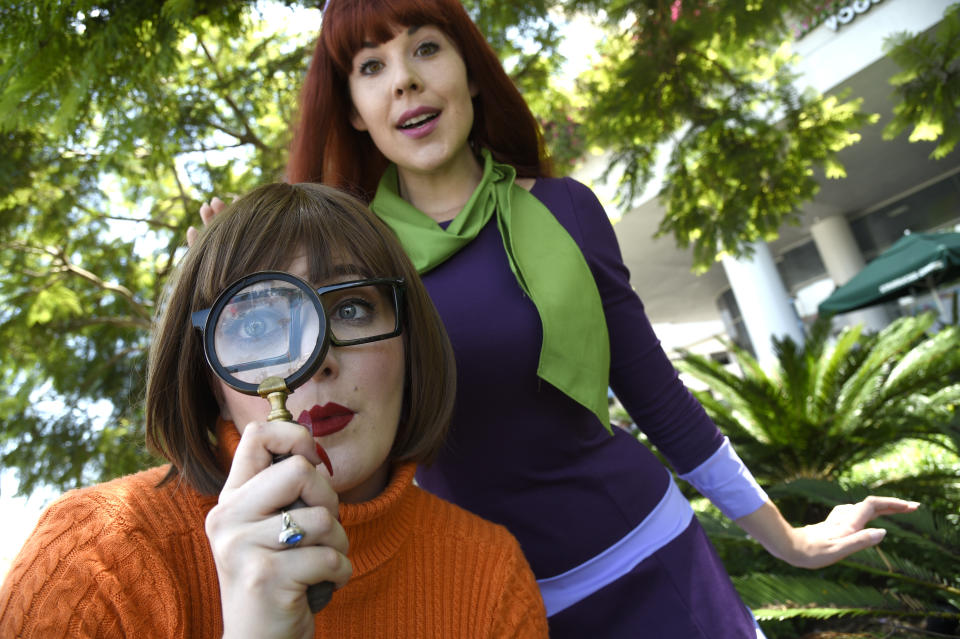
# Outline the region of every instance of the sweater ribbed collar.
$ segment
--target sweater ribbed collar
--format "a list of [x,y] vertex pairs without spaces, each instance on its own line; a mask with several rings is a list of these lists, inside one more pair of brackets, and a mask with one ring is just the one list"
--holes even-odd
[[[372,571],[392,558],[412,532],[415,521],[416,489],[412,484],[417,464],[409,462],[393,465],[387,485],[382,493],[373,499],[364,502],[339,505],[339,518],[345,529],[350,545],[348,555],[353,567],[352,580]],[[233,422],[218,420],[217,432],[222,457],[229,467],[240,441],[240,434]]]

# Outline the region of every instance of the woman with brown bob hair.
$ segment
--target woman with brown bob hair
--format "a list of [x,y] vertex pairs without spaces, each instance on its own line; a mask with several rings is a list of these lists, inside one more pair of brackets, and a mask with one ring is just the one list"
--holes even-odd
[[[447,335],[418,275],[392,233],[362,203],[333,189],[315,184],[306,183],[297,185],[275,184],[262,187],[233,205],[233,214],[217,217],[216,225],[191,247],[168,288],[163,316],[155,331],[149,365],[146,399],[146,427],[148,443],[172,462],[171,477],[180,473],[187,482],[208,495],[218,493],[225,478],[211,435],[219,410],[211,384],[212,374],[204,358],[203,345],[188,321],[192,311],[210,307],[222,290],[245,274],[264,270],[283,270],[290,264],[293,246],[285,238],[296,238],[300,248],[320,247],[324,250],[304,250],[309,271],[305,279],[312,282],[327,281],[336,273],[334,256],[349,255],[366,276],[391,274],[406,281],[403,342],[408,354],[402,424],[390,455],[395,461],[431,462],[439,451],[449,424],[455,392],[455,366]],[[251,228],[263,230],[251,236]]]
[[[170,464],[64,495],[45,512],[0,589],[0,636],[376,638],[468,637],[545,639],[548,625],[536,582],[516,540],[504,529],[421,490],[413,482],[416,466],[434,458],[446,432],[454,390],[453,355],[445,331],[414,269],[392,233],[359,201],[331,187],[313,184],[270,184],[254,190],[222,213],[195,242],[178,267],[161,305],[150,356],[146,404],[148,441]],[[298,421],[267,420],[272,405],[264,398],[239,391],[269,381],[273,371],[298,368],[311,352],[319,364],[297,379],[285,405]],[[339,588],[318,604],[315,589]]]

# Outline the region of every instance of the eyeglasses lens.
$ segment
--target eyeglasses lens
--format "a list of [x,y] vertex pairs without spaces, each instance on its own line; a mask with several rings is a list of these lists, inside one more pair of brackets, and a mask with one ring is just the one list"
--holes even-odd
[[326,292],[321,295],[321,302],[327,313],[329,329],[334,339],[341,342],[347,342],[355,340],[366,340],[390,334],[396,330],[397,317],[395,288],[388,284],[378,284],[352,287]]

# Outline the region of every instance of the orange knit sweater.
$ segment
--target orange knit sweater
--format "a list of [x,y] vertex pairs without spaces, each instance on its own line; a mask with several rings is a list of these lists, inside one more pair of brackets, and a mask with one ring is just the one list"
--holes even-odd
[[[220,637],[223,627],[217,574],[204,527],[205,516],[217,501],[175,481],[155,489],[168,468],[160,467],[82,490],[70,491],[47,510],[12,565],[0,592],[0,636],[5,638],[110,637]],[[515,540],[505,529],[479,518],[412,485],[414,464],[396,466],[386,490],[371,502],[340,505],[340,516],[349,539],[353,575],[347,585],[334,593],[331,603],[316,616],[316,637],[344,639],[375,638],[548,637],[544,608],[532,573]]]

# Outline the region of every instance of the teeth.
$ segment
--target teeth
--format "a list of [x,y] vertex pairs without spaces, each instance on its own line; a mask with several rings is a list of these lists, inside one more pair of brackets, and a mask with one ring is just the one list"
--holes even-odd
[[434,118],[437,115],[434,113],[429,113],[414,117],[408,120],[401,124],[401,128],[410,128],[430,119]]

